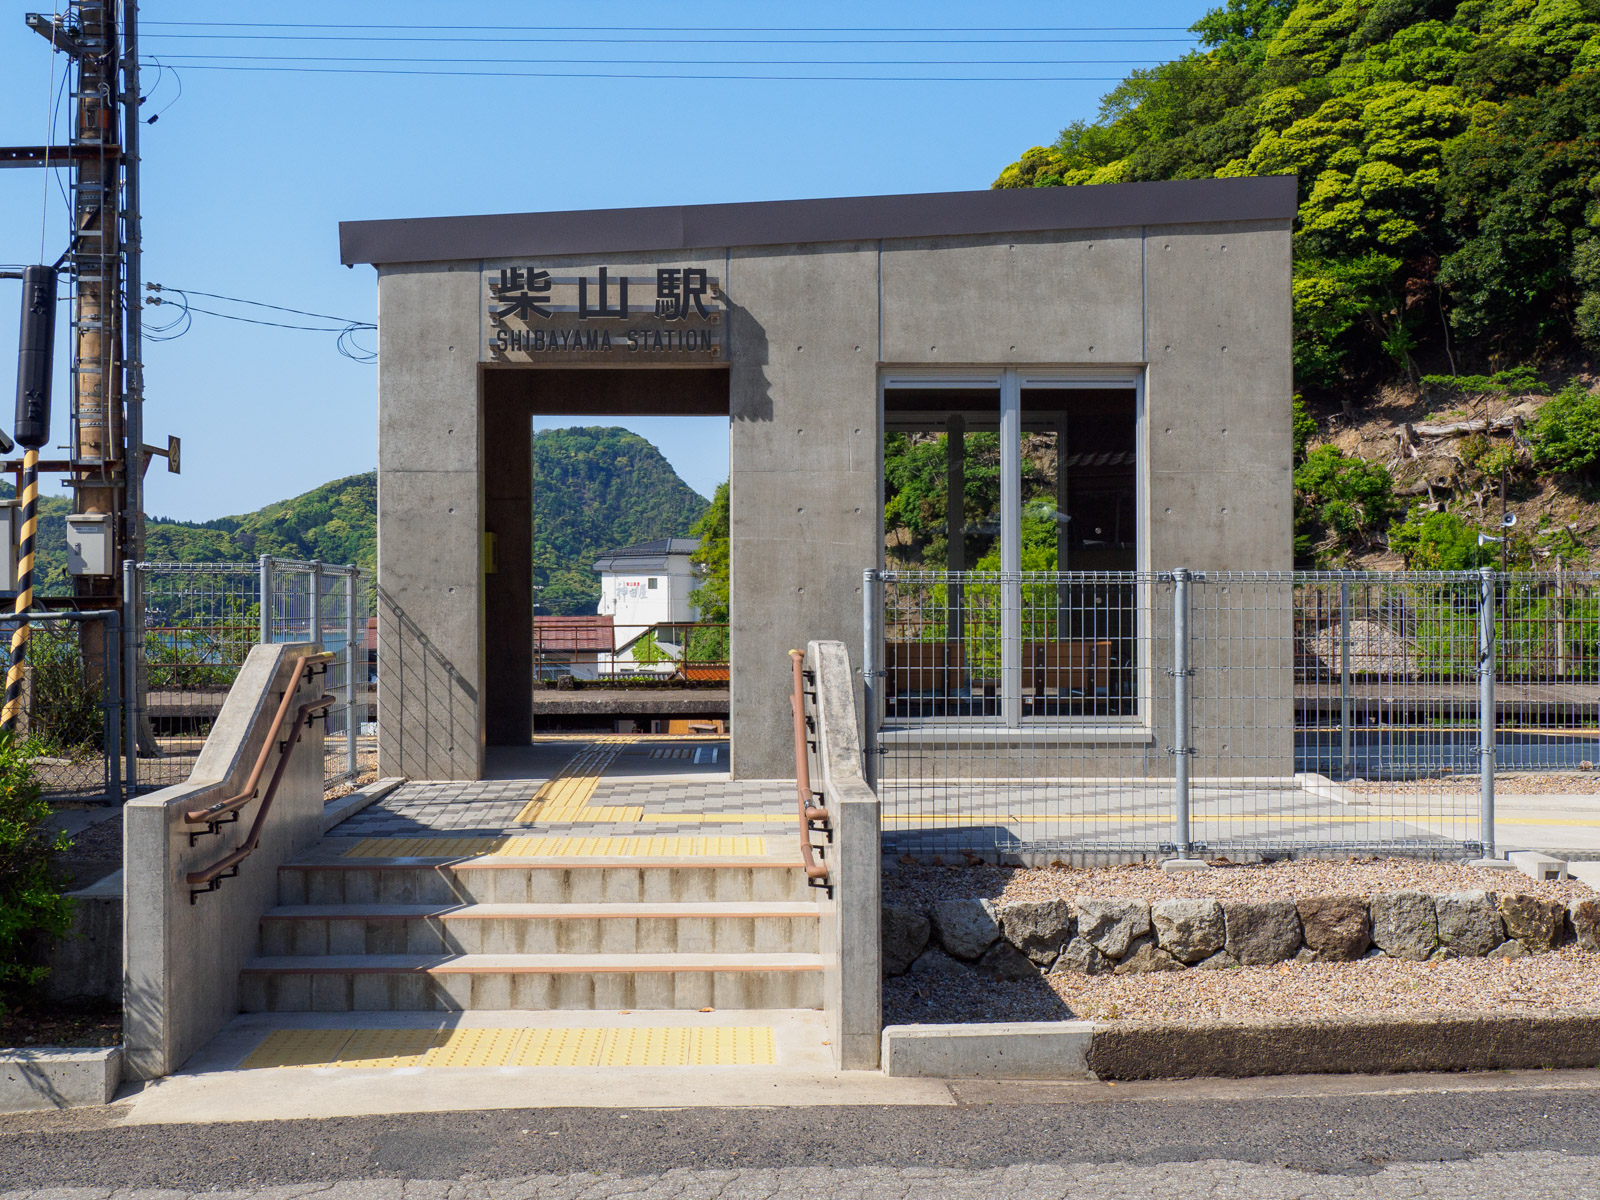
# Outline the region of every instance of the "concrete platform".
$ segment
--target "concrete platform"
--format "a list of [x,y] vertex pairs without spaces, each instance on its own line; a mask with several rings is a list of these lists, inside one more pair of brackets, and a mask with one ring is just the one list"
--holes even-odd
[[[841,1073],[832,1068],[825,1017],[819,1012],[729,1010],[712,1013],[548,1013],[489,1011],[439,1015],[420,1013],[318,1013],[241,1015],[175,1075],[140,1087],[126,1087],[118,1098],[130,1104],[129,1124],[252,1121],[438,1111],[561,1107],[646,1108],[916,1104],[951,1105],[949,1088],[935,1080],[895,1079],[868,1072]],[[553,1029],[634,1030],[645,1028],[715,1029],[771,1028],[776,1062],[765,1066],[539,1066],[243,1067],[271,1032],[285,1030],[548,1030]]]

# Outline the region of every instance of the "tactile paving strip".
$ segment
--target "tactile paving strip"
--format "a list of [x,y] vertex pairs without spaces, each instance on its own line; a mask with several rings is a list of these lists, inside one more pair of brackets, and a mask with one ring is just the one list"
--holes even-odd
[[777,1064],[775,1028],[769,1026],[663,1027],[605,1027],[413,1029],[316,1029],[272,1031],[240,1065],[244,1069],[299,1067],[321,1068],[538,1067],[609,1067],[768,1066]]
[[769,853],[764,836],[699,837],[692,836],[570,837],[503,836],[482,837],[363,838],[344,851],[342,857],[361,858],[586,857],[764,857]]

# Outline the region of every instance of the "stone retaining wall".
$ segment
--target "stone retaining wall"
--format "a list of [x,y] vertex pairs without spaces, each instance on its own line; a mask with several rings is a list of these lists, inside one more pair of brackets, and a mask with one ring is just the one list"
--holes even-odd
[[887,904],[881,913],[884,974],[954,974],[971,970],[1000,979],[1024,979],[1046,971],[1092,974],[1256,966],[1288,961],[1346,962],[1377,954],[1408,960],[1479,956],[1511,958],[1550,951],[1572,940],[1587,951],[1600,953],[1600,901],[1592,897],[1564,902],[1529,895],[1475,891],[1439,895],[1401,890],[1372,896],[1331,895],[1289,900],[1086,898],[997,904],[985,899],[950,900],[926,910]]

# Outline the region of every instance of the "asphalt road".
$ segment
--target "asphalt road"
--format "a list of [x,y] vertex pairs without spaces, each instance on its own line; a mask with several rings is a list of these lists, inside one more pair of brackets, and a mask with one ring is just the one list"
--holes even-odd
[[91,1190],[53,1194],[60,1200],[93,1200],[121,1190],[120,1200],[159,1200],[221,1189],[244,1195],[273,1190],[274,1200],[314,1190],[329,1200],[514,1200],[519,1197],[912,1197],[1255,1196],[1600,1197],[1600,1072],[1546,1072],[1459,1080],[1371,1081],[1370,1088],[1416,1088],[1401,1092],[1364,1090],[1359,1081],[1263,1081],[1259,1084],[1086,1086],[957,1085],[955,1106],[663,1110],[589,1109],[515,1110],[213,1125],[119,1125],[117,1109],[0,1118],[0,1198],[63,1187]]

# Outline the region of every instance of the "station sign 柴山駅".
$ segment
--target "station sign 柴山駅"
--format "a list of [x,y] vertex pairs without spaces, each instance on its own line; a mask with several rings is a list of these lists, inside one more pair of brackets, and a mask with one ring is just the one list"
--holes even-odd
[[485,358],[487,362],[513,364],[726,364],[726,314],[720,282],[702,267],[614,268],[601,267],[575,274],[559,274],[530,264],[487,269],[484,274],[483,318]]

